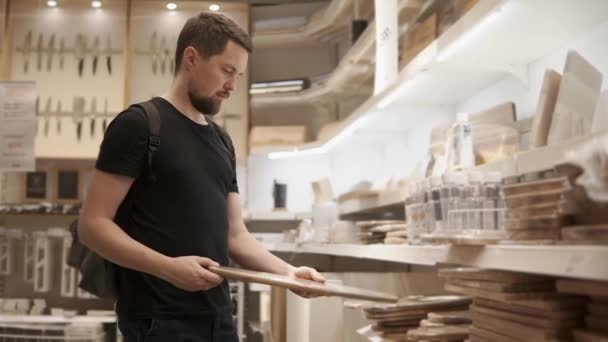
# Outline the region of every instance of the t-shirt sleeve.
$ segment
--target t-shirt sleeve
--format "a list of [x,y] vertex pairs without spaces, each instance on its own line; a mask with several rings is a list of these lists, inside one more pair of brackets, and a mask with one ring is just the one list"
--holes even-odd
[[102,141],[96,165],[96,169],[106,172],[136,178],[143,173],[147,157],[149,130],[147,120],[142,114],[132,110],[128,110],[119,114],[109,125]]

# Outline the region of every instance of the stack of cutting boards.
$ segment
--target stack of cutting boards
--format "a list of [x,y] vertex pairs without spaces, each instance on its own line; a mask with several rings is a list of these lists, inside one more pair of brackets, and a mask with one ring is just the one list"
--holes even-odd
[[590,300],[587,305],[587,313],[585,317],[586,328],[578,329],[574,331],[574,340],[577,342],[603,342],[608,341],[608,282],[587,281],[583,280],[560,279],[556,281],[556,286],[559,292],[589,296]]
[[559,177],[542,180],[505,185],[502,190],[506,208],[504,224],[506,239],[518,241],[526,240],[539,241],[554,241],[561,239],[561,228],[569,224],[575,211],[574,205],[568,199],[567,193],[572,189],[566,177]]
[[474,297],[470,310],[473,324],[470,330],[470,341],[561,341],[572,340],[572,330],[582,326],[586,301],[585,297],[562,294],[556,292],[554,288],[554,282],[551,278],[528,274],[472,268],[440,269],[439,276],[446,279],[446,290]]
[[408,338],[412,341],[464,341],[468,338],[472,321],[468,310],[464,311],[432,312],[428,314],[426,319],[422,320],[419,328],[408,331]]
[[[394,304],[377,304],[369,305],[363,308],[366,318],[374,322],[372,328],[380,337],[391,340],[398,341],[405,341],[410,340],[411,336],[408,336],[408,331],[419,328],[421,320],[425,320],[430,312],[436,313],[460,311],[467,310],[471,302],[470,297],[458,296],[418,296],[404,298]],[[438,340],[437,336],[430,340]],[[441,342],[448,339],[440,339]]]
[[362,244],[380,244],[384,243],[391,244],[396,244],[407,243],[406,225],[404,221],[384,221],[361,221],[356,223],[360,230],[359,237]]

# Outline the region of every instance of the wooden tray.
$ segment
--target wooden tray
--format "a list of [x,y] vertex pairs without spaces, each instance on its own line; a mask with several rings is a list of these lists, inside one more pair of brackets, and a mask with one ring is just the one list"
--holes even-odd
[[438,272],[439,277],[451,279],[469,280],[490,281],[509,283],[542,282],[552,279],[544,276],[522,273],[505,271],[466,267],[461,267],[459,268],[448,268],[440,269]]
[[247,282],[253,282],[286,288],[292,290],[312,293],[320,295],[331,296],[337,296],[347,298],[370,300],[386,302],[395,302],[399,299],[392,295],[364,289],[357,288],[334,284],[323,284],[308,280],[302,279],[295,279],[285,276],[267,273],[220,266],[210,266],[209,270],[225,278]]
[[472,341],[481,341],[485,342],[489,341],[496,342],[522,342],[522,340],[504,335],[490,330],[488,330],[484,327],[478,327],[480,326],[473,325],[471,328],[470,333],[473,337]]
[[472,315],[475,326],[480,326],[501,334],[526,341],[543,341],[549,339],[567,339],[571,338],[571,330],[568,328],[546,329],[532,327],[528,325],[501,319],[499,319],[473,312]]
[[559,214],[560,208],[560,203],[547,203],[549,204],[532,205],[532,206],[517,208],[518,209],[513,208],[505,211],[505,219],[509,220],[514,219],[526,219],[530,217],[547,216],[554,216]]

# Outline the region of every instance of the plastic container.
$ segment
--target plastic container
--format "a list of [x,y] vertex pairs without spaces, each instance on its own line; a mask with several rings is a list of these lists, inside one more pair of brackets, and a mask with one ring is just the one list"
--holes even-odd
[[457,121],[452,126],[449,131],[447,148],[446,151],[448,158],[447,167],[448,171],[459,171],[469,169],[475,165],[475,158],[473,146],[473,139],[472,126],[468,119],[468,113],[459,113]]
[[497,211],[491,211],[488,209],[500,209],[503,207],[500,194],[501,190],[502,175],[498,172],[490,172],[485,175],[484,190],[483,209],[485,210],[482,216],[482,229],[485,231],[493,231],[498,230],[501,228],[499,220],[499,216]]

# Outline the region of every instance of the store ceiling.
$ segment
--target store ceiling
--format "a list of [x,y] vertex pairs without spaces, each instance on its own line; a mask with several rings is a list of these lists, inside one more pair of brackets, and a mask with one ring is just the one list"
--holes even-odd
[[312,3],[325,3],[330,1],[328,0],[249,0],[253,7],[254,6],[271,6],[282,5],[291,4]]

